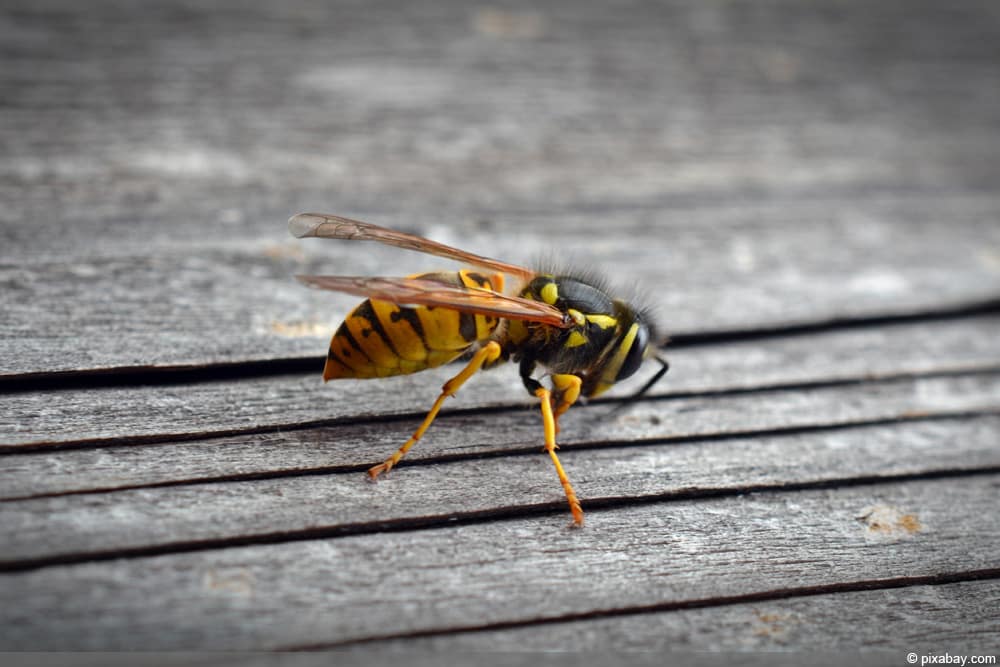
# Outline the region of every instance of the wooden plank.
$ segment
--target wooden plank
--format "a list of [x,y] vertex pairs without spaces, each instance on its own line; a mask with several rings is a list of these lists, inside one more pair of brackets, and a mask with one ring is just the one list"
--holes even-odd
[[[89,554],[113,554],[119,550],[170,549],[170,544],[268,539],[291,532],[352,532],[382,525],[441,522],[454,515],[509,515],[545,509],[563,513],[565,502],[550,463],[541,453],[537,424],[528,429],[518,420],[496,424],[477,420],[450,424],[467,438],[459,447],[421,465],[405,466],[377,484],[369,484],[360,471],[396,449],[390,442],[379,455],[367,449],[349,470],[334,468],[284,472],[261,479],[204,480],[200,483],[73,496],[55,495],[0,503],[0,522],[10,530],[2,563],[12,568],[21,559],[87,559]],[[644,406],[601,428],[596,422],[583,442],[562,444],[561,457],[586,509],[608,502],[632,502],[696,490],[740,490],[759,485],[789,485],[875,476],[913,475],[952,469],[971,470],[1000,466],[1000,418],[996,415],[950,419],[905,421],[905,414],[925,414],[928,405],[947,399],[951,410],[979,409],[986,399],[994,412],[1000,411],[996,397],[1000,374],[984,380],[952,379],[865,391],[826,391],[816,404],[795,392],[756,403],[721,402],[694,418],[712,439],[676,437],[668,428],[642,439],[631,432],[630,424],[656,422],[662,413]],[[868,417],[891,422],[856,428],[813,428],[816,413],[833,412],[849,423],[851,401],[868,409]],[[732,422],[732,415],[768,411],[767,404],[787,404],[786,413]],[[197,476],[201,470],[179,468],[176,477]],[[727,430],[739,430],[747,437],[717,438]],[[497,446],[497,432],[513,439]]]
[[801,597],[791,597],[693,609],[637,612],[620,616],[551,623],[537,623],[509,629],[488,629],[360,644],[358,652],[381,651],[414,655],[477,652],[532,652],[557,651],[611,653],[638,651],[680,653],[705,651],[757,655],[761,652],[798,652],[807,650],[824,658],[828,652],[841,651],[877,658],[875,664],[897,662],[910,652],[926,655],[995,655],[997,629],[1000,624],[1000,581],[991,580],[817,594],[811,591]]
[[[20,445],[60,444],[105,438],[141,441],[143,437],[206,437],[239,431],[251,433],[310,422],[384,419],[388,415],[416,417],[428,408],[450,369],[372,382],[335,382],[323,386],[318,374],[175,385],[23,392],[4,395],[0,421],[0,451],[10,451]],[[739,343],[667,350],[673,368],[651,395],[669,397],[673,393],[698,392],[853,379],[893,375],[995,367],[1000,361],[1000,352],[994,342],[1000,335],[1000,317],[983,317],[829,332],[805,336],[756,340]],[[513,369],[502,368],[479,375],[466,389],[448,403],[447,410],[496,407],[519,410],[531,403]],[[635,389],[653,368],[614,391],[622,397]]]
[[[616,414],[607,403],[580,407],[561,421],[560,445],[565,452],[648,443],[682,443],[732,435],[759,435],[933,418],[944,419],[942,439],[953,426],[947,416],[971,412],[1000,410],[1000,375],[973,373],[842,385],[797,386],[743,393],[667,397],[635,404]],[[357,474],[392,453],[419,423],[418,417],[397,420],[373,419],[360,422],[184,441],[98,445],[5,455],[0,500],[151,486],[248,481],[263,477]],[[450,413],[441,416],[421,444],[408,455],[403,467],[419,462],[463,460],[468,464],[484,456],[535,454],[540,446],[540,417],[524,408]]]
[[[858,211],[857,226],[803,226],[802,220],[819,216],[818,211],[787,208],[778,222],[770,210],[759,214],[768,221],[743,230],[717,221],[699,228],[621,226],[592,235],[576,229],[570,245],[558,239],[573,224],[569,218],[548,220],[549,237],[517,234],[517,240],[482,239],[478,245],[501,257],[517,257],[516,247],[541,248],[557,245],[592,249],[586,265],[603,267],[616,283],[643,286],[670,334],[789,324],[819,319],[904,313],[994,298],[1000,293],[1000,272],[989,249],[1000,246],[1000,231],[980,220],[1000,218],[1000,198],[992,209],[962,216],[943,209],[937,201],[924,204],[921,218],[879,219],[877,234],[868,216]],[[298,246],[286,245],[284,224],[279,219],[252,250],[205,244],[196,250],[152,249],[157,255],[73,260],[70,268],[34,264],[5,270],[15,289],[4,293],[4,309],[9,315],[1,334],[10,341],[1,369],[5,375],[107,367],[189,365],[317,354],[355,299],[308,291],[290,278],[293,273],[317,272],[398,273],[442,266],[441,261],[400,261],[397,253],[374,253],[351,244],[317,243],[330,250],[327,257],[307,263],[288,258]],[[361,267],[355,258],[359,252],[382,259],[379,265]],[[711,209],[698,217],[721,216]],[[950,218],[948,227],[936,223],[943,217]],[[109,336],[109,323],[114,322],[115,336]],[[851,280],[843,280],[849,265]],[[894,253],[880,254],[887,245]]]
[[[789,590],[833,584],[870,588],[915,578],[967,573],[975,578],[997,572],[1000,532],[994,507],[999,476],[988,475],[888,484],[655,503],[592,512],[586,530],[568,530],[564,516],[524,518],[459,525],[439,530],[381,533],[47,568],[5,576],[0,607],[0,645],[13,649],[142,648],[149,651],[174,647],[251,648],[336,643],[416,632],[442,632],[492,624],[535,621],[572,614],[603,614],[650,605]],[[880,504],[912,517],[888,534],[858,519]]]
[[[236,2],[143,8],[115,0],[80,7],[58,0],[0,10],[1,192],[0,317],[0,524],[3,528],[0,648],[317,648],[385,638],[387,651],[531,644],[548,638],[556,649],[630,642],[652,651],[685,632],[694,647],[812,647],[814,634],[838,647],[873,644],[906,613],[933,607],[914,644],[935,651],[945,639],[977,646],[996,626],[1000,401],[997,317],[933,317],[1000,294],[999,215],[998,15],[976,3],[873,6],[851,0],[823,10],[780,0],[748,10],[742,2],[602,5],[506,3],[502,10],[449,1],[426,8]],[[374,486],[360,470],[400,444],[448,371],[379,383],[321,386],[316,376],[254,377],[245,362],[315,359],[351,299],[305,291],[288,278],[293,272],[400,273],[427,267],[420,258],[382,248],[291,241],[282,220],[301,209],[331,209],[520,262],[547,246],[609,269],[623,285],[646,285],[670,333],[695,334],[894,314],[912,316],[909,323],[673,350],[669,381],[619,414],[600,401],[564,418],[562,459],[586,503],[588,526],[570,531],[561,492],[539,447],[538,421],[513,373],[488,373],[458,399],[404,468]],[[25,391],[13,384],[35,374],[111,369],[101,386]],[[172,382],[159,368],[230,363],[247,374],[208,382]]]
[[[672,332],[686,332],[859,314],[905,312],[995,296],[1000,285],[996,220],[1000,211],[993,175],[999,171],[1000,115],[990,94],[1000,68],[992,48],[1000,31],[991,14],[974,1],[943,9],[929,1],[873,8],[857,3],[837,4],[838,22],[788,1],[758,8],[749,24],[740,2],[586,7],[565,0],[539,8],[518,0],[503,11],[533,17],[539,31],[526,38],[500,34],[464,3],[376,13],[353,6],[216,4],[148,13],[127,3],[107,2],[83,11],[69,2],[18,8],[0,27],[7,50],[0,82],[6,122],[0,128],[4,242],[0,250],[2,375],[127,366],[213,363],[311,354],[347,304],[303,291],[287,277],[294,271],[337,268],[369,273],[408,266],[400,254],[290,242],[282,224],[291,212],[314,207],[368,217],[523,261],[547,246],[584,255],[586,264],[603,265],[625,284],[646,284]],[[954,118],[954,99],[963,99],[961,123]]]

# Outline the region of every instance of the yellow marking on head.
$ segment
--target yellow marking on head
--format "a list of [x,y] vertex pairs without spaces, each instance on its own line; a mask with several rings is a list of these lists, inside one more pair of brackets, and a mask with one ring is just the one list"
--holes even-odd
[[595,391],[592,395],[596,395],[605,391],[613,385],[622,366],[637,336],[639,329],[638,323],[633,323],[621,340],[615,350],[613,355],[603,369]]
[[559,298],[557,285],[553,282],[548,282],[540,289],[540,295],[545,303],[553,306]]
[[584,335],[577,331],[572,331],[568,337],[565,346],[569,348],[577,347],[585,344],[589,341]]
[[612,316],[601,314],[588,314],[585,316],[587,321],[603,329],[610,329],[616,327],[618,323],[618,320]]

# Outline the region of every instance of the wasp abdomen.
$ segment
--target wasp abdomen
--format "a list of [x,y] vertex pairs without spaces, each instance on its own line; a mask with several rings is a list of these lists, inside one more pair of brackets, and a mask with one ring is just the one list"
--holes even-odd
[[[476,315],[438,307],[401,305],[381,300],[371,299],[364,301],[347,316],[331,340],[323,376],[325,380],[340,378],[373,378],[414,373],[452,361],[474,344],[489,339],[498,325],[497,318],[485,315]],[[470,270],[421,274],[410,277],[439,281],[443,284],[500,291],[502,287],[502,275],[487,276]]]

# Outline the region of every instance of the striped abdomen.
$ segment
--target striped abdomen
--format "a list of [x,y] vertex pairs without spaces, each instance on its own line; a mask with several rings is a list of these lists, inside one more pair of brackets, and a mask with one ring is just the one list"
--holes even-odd
[[[488,340],[500,321],[495,317],[462,313],[442,307],[400,306],[390,302],[370,299],[363,302],[352,311],[338,329],[331,340],[323,376],[325,380],[340,378],[372,378],[414,373],[452,361],[477,342]],[[453,285],[502,291],[502,275],[485,276],[474,271],[461,271],[420,274],[411,277],[429,279]]]

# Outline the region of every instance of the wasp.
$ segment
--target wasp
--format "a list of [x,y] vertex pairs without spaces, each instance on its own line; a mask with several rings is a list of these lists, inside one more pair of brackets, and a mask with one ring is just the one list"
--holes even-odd
[[[653,357],[662,367],[632,398],[642,395],[669,370],[669,363],[657,354],[654,327],[647,312],[609,295],[601,280],[534,270],[485,257],[404,232],[329,214],[304,213],[293,216],[288,223],[292,236],[376,242],[454,260],[476,267],[447,272],[420,273],[403,278],[309,275],[295,277],[310,287],[366,297],[334,332],[325,361],[323,381],[342,378],[375,378],[415,373],[467,357],[465,367],[447,381],[421,424],[407,441],[387,459],[367,470],[371,480],[391,470],[424,435],[446,400],[479,371],[509,361],[517,363],[522,382],[529,393],[539,399],[544,437],[544,448],[552,460],[576,525],[583,525],[584,517],[580,502],[557,456],[558,418],[580,399],[599,395],[636,372],[646,358]],[[505,275],[518,280],[517,293],[504,293]],[[539,378],[534,377],[539,366],[547,372]]]

